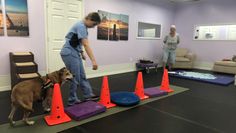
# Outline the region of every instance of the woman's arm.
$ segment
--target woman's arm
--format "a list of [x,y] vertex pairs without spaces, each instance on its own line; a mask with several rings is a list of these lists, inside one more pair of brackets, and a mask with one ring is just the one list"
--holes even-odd
[[164,41],[163,39],[164,44],[166,44],[168,36],[165,36]]
[[177,44],[181,43],[180,42],[180,38],[178,34],[177,39]]
[[97,64],[92,50],[89,45],[88,39],[82,39],[82,45],[84,46],[85,50],[91,61],[93,65],[93,70],[97,70],[98,69],[98,65]]

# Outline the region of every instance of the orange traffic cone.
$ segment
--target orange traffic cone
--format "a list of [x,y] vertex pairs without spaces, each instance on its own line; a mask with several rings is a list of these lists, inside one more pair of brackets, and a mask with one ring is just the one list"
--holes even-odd
[[160,89],[169,93],[175,91],[169,87],[169,81],[168,74],[168,70],[166,69],[164,69],[164,75],[163,73],[162,83]]
[[115,107],[117,105],[112,103],[111,104],[110,96],[110,92],[108,82],[108,78],[109,77],[105,76],[104,75],[103,82],[101,90],[100,100],[101,101],[97,102],[103,105],[107,108]]
[[142,74],[140,71],[138,74],[136,85],[135,92],[135,94],[142,100],[149,98],[149,97],[144,94],[144,88]]
[[65,114],[64,110],[64,106],[63,105],[61,93],[59,84],[55,84],[54,87],[52,101],[51,111],[50,115],[44,117],[45,120],[47,124],[51,126],[52,125],[60,124],[63,123],[71,121],[71,118]]

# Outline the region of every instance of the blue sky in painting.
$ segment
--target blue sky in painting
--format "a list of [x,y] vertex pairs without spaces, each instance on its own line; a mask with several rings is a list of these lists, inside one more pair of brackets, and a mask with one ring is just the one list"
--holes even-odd
[[26,13],[27,11],[27,0],[6,0],[5,3],[6,7],[6,11],[9,12],[13,12]]
[[119,20],[120,20],[120,14],[118,14],[110,13],[110,19]]
[[129,17],[130,16],[126,15],[121,14],[121,21],[127,23],[129,22]]

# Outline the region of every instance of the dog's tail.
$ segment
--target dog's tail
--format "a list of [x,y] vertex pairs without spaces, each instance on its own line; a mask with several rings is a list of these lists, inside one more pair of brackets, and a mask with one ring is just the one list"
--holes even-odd
[[19,105],[23,106],[22,107],[22,108],[30,112],[31,112],[35,111],[31,108],[33,107],[31,107],[26,104],[21,100],[18,101]]

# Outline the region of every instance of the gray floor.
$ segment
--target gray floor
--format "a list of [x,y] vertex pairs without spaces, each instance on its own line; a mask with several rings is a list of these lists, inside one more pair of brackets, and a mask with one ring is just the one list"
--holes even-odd
[[116,107],[109,109],[104,113],[98,115],[81,121],[73,121],[66,123],[54,126],[46,126],[48,125],[44,122],[43,117],[44,115],[37,116],[32,118],[32,119],[36,121],[36,124],[32,126],[26,126],[22,121],[18,121],[16,126],[11,128],[9,124],[6,124],[0,125],[0,132],[3,133],[24,133],[28,132],[33,133],[54,133],[65,130],[66,129],[80,125],[102,118],[121,112],[126,111],[130,109],[138,107],[151,102],[175,95],[188,90],[189,89],[181,87],[175,86],[171,86],[175,91],[165,96],[155,98],[151,98],[143,101],[138,105],[133,107]]

